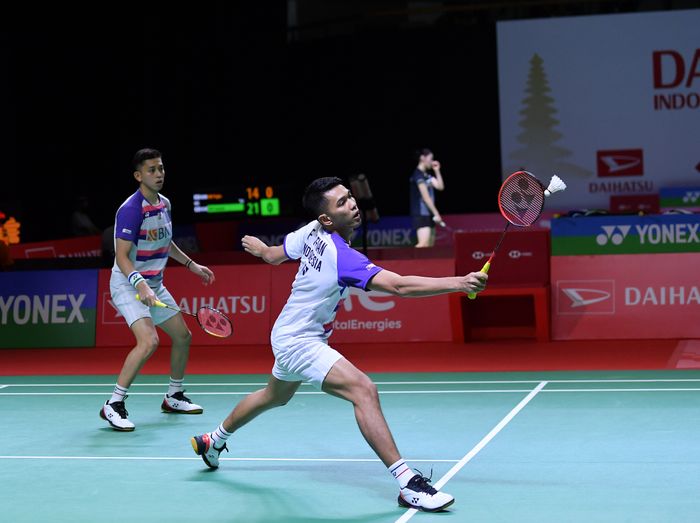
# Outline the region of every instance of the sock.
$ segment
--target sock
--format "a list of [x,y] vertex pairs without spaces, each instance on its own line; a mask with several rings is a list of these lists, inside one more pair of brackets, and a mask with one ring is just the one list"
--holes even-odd
[[404,459],[399,459],[398,461],[391,465],[388,469],[399,484],[400,488],[404,488],[415,474],[410,467],[409,468]]
[[224,428],[222,424],[215,430],[211,433],[211,437],[215,449],[221,449],[225,445],[226,441],[233,433],[227,432]]
[[170,376],[169,386],[167,394],[169,397],[176,393],[183,391],[183,385],[184,379],[175,379]]
[[108,403],[112,403],[116,402],[123,401],[126,394],[128,390],[128,388],[121,387],[120,385],[116,384],[112,395]]

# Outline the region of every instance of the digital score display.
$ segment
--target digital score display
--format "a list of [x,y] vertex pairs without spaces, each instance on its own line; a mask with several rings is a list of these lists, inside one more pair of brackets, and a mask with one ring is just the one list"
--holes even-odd
[[275,187],[269,185],[265,186],[248,186],[237,189],[204,193],[193,193],[193,211],[197,214],[234,214],[249,217],[273,217],[280,216],[281,212],[280,200],[276,195]]

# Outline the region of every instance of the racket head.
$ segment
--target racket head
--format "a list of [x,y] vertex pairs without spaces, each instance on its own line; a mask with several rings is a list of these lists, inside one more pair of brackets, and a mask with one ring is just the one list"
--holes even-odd
[[530,226],[538,219],[543,209],[545,197],[544,193],[545,187],[530,173],[526,171],[517,171],[509,176],[503,183],[499,191],[498,199],[500,212],[511,224],[520,227]]
[[196,317],[201,328],[207,333],[216,337],[226,338],[232,335],[233,331],[233,326],[231,321],[225,314],[218,310],[207,306],[200,308],[197,312]]

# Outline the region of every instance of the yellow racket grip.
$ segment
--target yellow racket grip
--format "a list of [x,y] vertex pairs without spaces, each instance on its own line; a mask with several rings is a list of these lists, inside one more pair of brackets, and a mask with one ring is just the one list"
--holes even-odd
[[[164,303],[158,300],[157,299],[154,305],[159,307],[166,308],[167,308],[167,305]],[[140,301],[140,299],[141,299],[139,294],[136,294],[136,299]]]
[[[490,268],[490,262],[487,261],[479,272],[488,273]],[[477,294],[472,292],[473,293],[468,293],[468,298],[472,300],[476,298]]]

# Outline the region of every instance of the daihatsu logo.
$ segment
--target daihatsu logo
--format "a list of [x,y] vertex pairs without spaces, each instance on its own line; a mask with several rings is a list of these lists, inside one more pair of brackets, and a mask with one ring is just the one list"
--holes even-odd
[[572,302],[570,306],[574,308],[585,306],[600,302],[610,298],[611,293],[609,292],[596,289],[576,288],[570,288],[566,289],[561,289],[563,293],[570,298]]

